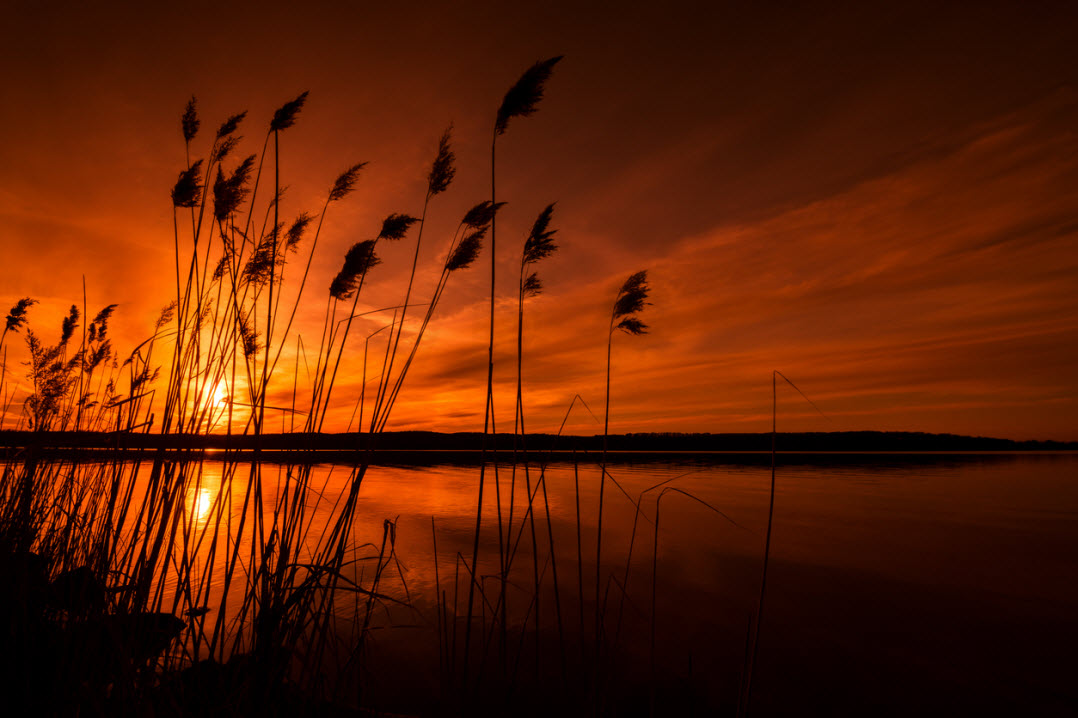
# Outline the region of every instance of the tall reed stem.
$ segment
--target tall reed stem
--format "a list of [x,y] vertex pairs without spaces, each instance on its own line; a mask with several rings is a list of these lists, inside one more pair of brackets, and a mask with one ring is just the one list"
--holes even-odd
[[[481,447],[481,461],[477,503],[476,521],[471,564],[474,572],[478,573],[478,562],[485,480],[488,434],[492,431],[493,397],[493,358],[496,258],[496,212],[491,221],[491,248],[490,313],[488,351],[488,366],[483,436]],[[468,677],[472,622],[474,607],[475,583],[474,579],[469,585],[464,642],[463,681],[466,690]],[[496,162],[495,158],[497,131],[492,135],[491,150],[491,204],[496,207]],[[501,528],[499,524],[499,547],[502,543]],[[496,453],[496,445],[491,451]]]
[[769,505],[760,593],[757,606],[756,618],[750,653],[747,662],[744,685],[739,701],[738,715],[743,716],[748,714],[751,697],[751,686],[757,658],[759,637],[762,620],[765,596],[773,518],[775,491],[776,459],[777,390],[777,381],[778,371],[773,371],[773,408],[771,439],[771,478],[769,496]]

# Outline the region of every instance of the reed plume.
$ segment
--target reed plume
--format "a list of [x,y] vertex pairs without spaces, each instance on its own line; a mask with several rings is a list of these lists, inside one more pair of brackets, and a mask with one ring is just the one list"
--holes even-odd
[[[0,333],[0,351],[2,351],[6,337],[9,332],[17,332],[27,324],[27,314],[30,307],[37,303],[37,300],[28,297],[24,297],[16,302],[12,307],[6,317],[3,329]],[[0,355],[0,393],[3,393],[7,373],[6,352],[2,352]],[[7,412],[7,404],[4,404],[0,413],[0,429],[3,425],[3,419]]]
[[536,219],[526,240],[522,256],[521,271],[521,284],[520,288],[521,300],[538,295],[542,289],[542,284],[538,277],[536,272],[526,273],[528,267],[551,255],[558,248],[553,240],[553,236],[558,231],[549,229],[554,207],[553,203],[545,208]]
[[329,291],[331,296],[339,301],[350,298],[357,287],[359,280],[364,277],[370,269],[381,262],[374,252],[375,240],[364,240],[352,245],[346,253],[343,266],[332,282]]
[[189,143],[196,136],[201,124],[196,111],[196,99],[193,95],[186,105],[181,121],[182,131],[185,143]]
[[90,346],[83,363],[84,371],[88,374],[92,373],[96,368],[111,357],[111,340],[95,339],[96,346]]
[[155,321],[154,327],[156,332],[171,322],[175,315],[176,309],[176,303],[174,299],[162,309]]
[[201,166],[203,161],[199,159],[187,169],[180,172],[179,177],[171,193],[172,200],[174,207],[183,208],[195,208],[201,200],[202,185],[201,180]]
[[16,332],[27,323],[27,313],[30,307],[38,303],[38,300],[26,297],[17,301],[6,316],[4,332],[11,331]]
[[352,192],[358,179],[359,173],[368,163],[364,162],[355,164],[346,170],[335,180],[334,184],[329,193],[329,201],[338,201],[342,199]]
[[482,229],[488,227],[492,222],[498,210],[506,204],[505,202],[492,203],[491,201],[485,200],[477,204],[467,211],[461,222],[463,225],[472,229]]
[[242,280],[256,287],[261,287],[270,282],[274,275],[273,270],[282,259],[279,252],[275,251],[275,234],[272,230],[264,235],[258,243],[249,258],[242,273]]
[[517,82],[506,94],[497,114],[495,129],[498,135],[505,134],[510,118],[529,116],[537,111],[537,104],[544,96],[544,84],[551,75],[554,67],[564,56],[557,56],[537,63],[527,69]]
[[445,191],[455,176],[456,170],[454,166],[455,156],[450,147],[452,124],[444,133],[439,142],[439,149],[428,176],[428,197],[436,195]]
[[551,255],[557,248],[552,236],[558,232],[549,228],[554,208],[554,202],[545,208],[536,219],[524,245],[523,264],[532,264]]
[[110,304],[97,313],[88,328],[88,337],[90,342],[99,341],[104,341],[106,338],[108,322],[118,305],[116,304]]
[[270,124],[270,132],[274,132],[286,129],[292,127],[295,123],[297,115],[303,107],[309,93],[306,90],[297,97],[281,106],[275,113]]
[[225,160],[239,144],[242,137],[227,136],[215,144],[211,151],[210,158],[210,165],[219,164]]
[[78,326],[78,321],[80,314],[77,306],[73,304],[70,308],[68,315],[62,322],[61,329],[61,334],[60,345],[66,345],[71,338],[75,330]]
[[226,179],[219,165],[213,189],[214,197],[214,217],[219,222],[224,222],[237,211],[240,206],[251,192],[247,186],[254,168],[256,155],[248,155]]
[[452,272],[469,267],[477,258],[482,249],[482,238],[487,231],[483,229],[471,232],[459,241],[451,253],[446,263],[447,271]]
[[257,353],[261,346],[258,341],[259,333],[254,327],[250,317],[241,309],[238,318],[239,329],[243,352],[245,357],[249,358]]
[[649,290],[647,283],[647,271],[643,271],[632,274],[624,283],[619,291],[614,307],[613,314],[614,319],[640,311],[646,303]]
[[117,304],[110,304],[98,312],[92,321],[92,325],[97,325],[99,328],[98,334],[99,338],[104,338],[107,323],[118,306]]
[[222,123],[217,132],[216,137],[217,140],[222,140],[230,136],[235,132],[239,125],[246,116],[246,111],[239,113],[231,116]]
[[403,239],[410,227],[417,222],[420,221],[419,218],[404,214],[395,213],[389,215],[383,222],[382,228],[376,239],[384,239],[394,241]]
[[286,250],[294,252],[298,251],[298,247],[308,227],[313,220],[313,216],[307,212],[302,212],[293,222],[286,234]]

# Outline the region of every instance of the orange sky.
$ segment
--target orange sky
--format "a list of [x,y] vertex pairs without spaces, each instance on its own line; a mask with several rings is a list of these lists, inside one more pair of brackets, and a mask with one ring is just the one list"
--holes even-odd
[[[159,309],[174,295],[170,190],[185,161],[178,116],[194,93],[204,125],[194,154],[204,156],[212,131],[227,115],[247,109],[242,154],[257,152],[273,109],[307,89],[311,94],[296,126],[281,135],[285,217],[318,208],[335,176],[353,162],[369,161],[354,195],[330,207],[297,326],[306,343],[316,345],[329,282],[351,243],[374,235],[389,212],[420,213],[427,171],[443,129],[453,122],[458,178],[432,205],[421,256],[418,293],[428,295],[453,229],[465,209],[489,195],[489,136],[502,95],[526,67],[542,58],[563,54],[535,116],[515,119],[498,144],[498,197],[509,202],[498,222],[499,305],[496,368],[498,428],[511,426],[515,343],[515,268],[524,237],[538,211],[554,200],[559,252],[538,267],[546,291],[527,305],[524,371],[529,431],[555,431],[574,394],[601,413],[607,324],[616,288],[634,270],[650,270],[649,335],[615,337],[611,431],[768,431],[771,370],[780,369],[829,417],[823,419],[790,389],[780,390],[780,430],[916,430],[1024,438],[1078,439],[1078,71],[1072,37],[1078,14],[1065,4],[982,3],[975,11],[901,2],[886,10],[864,3],[779,11],[748,3],[597,4],[551,3],[525,8],[506,3],[408,4],[338,3],[186,3],[168,8],[19,1],[7,13],[0,39],[0,250],[0,310],[26,295],[37,299],[30,326],[51,343],[67,306],[81,301],[85,273],[90,311],[118,302],[112,333],[122,352],[148,336]],[[474,268],[453,277],[394,413],[390,429],[477,430],[482,429],[490,255],[486,252]],[[384,248],[359,303],[374,309],[401,301],[412,244]],[[358,393],[362,338],[385,319],[356,328],[327,429],[344,429]],[[8,338],[10,381],[22,381],[23,337]],[[576,434],[602,430],[582,412],[567,427]],[[293,356],[289,355],[275,393],[290,393]]]

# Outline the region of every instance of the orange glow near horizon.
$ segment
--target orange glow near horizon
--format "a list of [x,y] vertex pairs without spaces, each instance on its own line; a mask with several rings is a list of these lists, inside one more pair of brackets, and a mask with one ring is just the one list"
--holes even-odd
[[[187,161],[178,117],[194,92],[202,125],[189,158],[206,158],[215,130],[227,116],[247,109],[226,173],[248,154],[260,154],[273,110],[307,89],[311,93],[294,126],[280,132],[281,218],[287,224],[303,210],[318,216],[333,178],[352,163],[367,162],[351,195],[329,205],[289,335],[277,324],[272,347],[283,346],[268,391],[265,431],[301,429],[309,413],[330,284],[351,244],[375,236],[389,213],[419,214],[439,136],[452,122],[457,178],[428,208],[410,305],[429,301],[460,216],[490,193],[490,132],[507,87],[535,60],[563,53],[534,116],[515,118],[497,145],[497,266],[494,417],[499,431],[511,431],[516,384],[516,297],[521,247],[538,212],[553,201],[557,252],[536,266],[544,290],[525,304],[522,370],[527,431],[556,432],[576,394],[595,412],[574,407],[564,431],[583,435],[602,432],[609,308],[627,275],[646,268],[651,284],[646,335],[613,337],[610,431],[754,432],[770,430],[771,370],[790,376],[827,418],[792,391],[779,390],[780,431],[882,430],[943,432],[1022,439],[1078,440],[1078,182],[1078,78],[1066,18],[1030,8],[984,8],[973,23],[965,10],[915,3],[887,11],[628,7],[611,14],[557,3],[543,11],[477,2],[462,8],[315,9],[302,16],[288,4],[270,3],[257,16],[219,7],[206,46],[193,45],[175,11],[72,8],[66,15],[22,6],[0,44],[9,75],[0,105],[0,239],[0,312],[24,297],[36,298],[26,326],[51,345],[71,304],[90,315],[117,302],[108,330],[120,362],[151,334],[160,309],[177,296],[170,190]],[[491,258],[488,239],[476,264],[451,276],[386,428],[477,432],[483,425]],[[323,431],[356,428],[366,362],[363,422],[369,422],[394,310],[403,300],[416,244],[415,227],[402,242],[380,242],[337,373]],[[29,386],[25,328],[5,338],[4,428],[16,428]],[[241,360],[234,388],[207,388],[213,432],[227,431],[229,392],[234,403],[233,432],[245,429],[251,399]],[[306,268],[314,228],[296,253],[286,253],[282,312],[290,310]],[[162,369],[154,407],[159,417],[174,339],[162,335],[151,362]],[[409,308],[393,373],[401,367],[426,309]],[[252,238],[272,222],[264,169],[252,219]],[[190,223],[179,213],[181,256],[191,253]],[[289,42],[270,41],[287,27]]]

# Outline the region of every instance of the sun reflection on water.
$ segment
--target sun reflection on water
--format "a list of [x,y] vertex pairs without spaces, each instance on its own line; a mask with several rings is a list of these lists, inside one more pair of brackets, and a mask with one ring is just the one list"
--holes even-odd
[[190,510],[196,521],[203,523],[207,520],[213,503],[214,495],[209,488],[201,488],[196,491],[190,502]]
[[186,512],[190,520],[199,526],[205,526],[211,518],[221,487],[221,477],[219,468],[216,472],[211,464],[206,464],[197,480],[193,477],[185,493],[184,501]]

